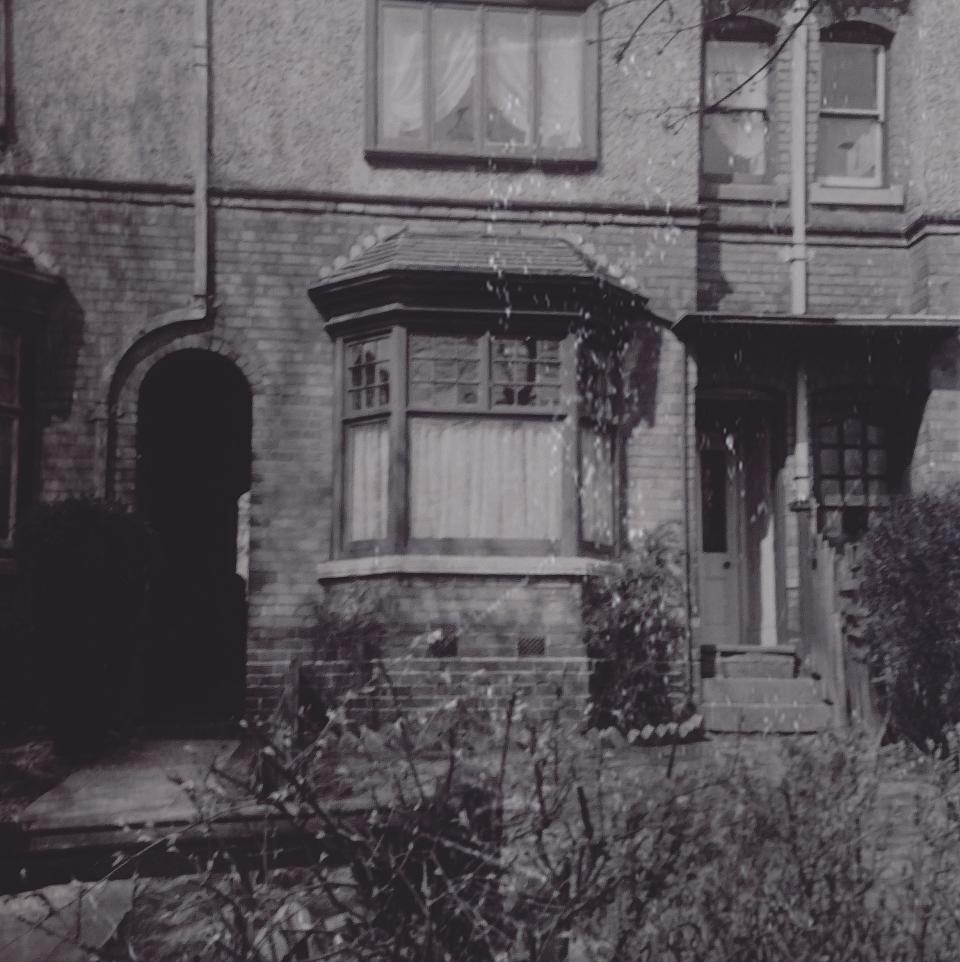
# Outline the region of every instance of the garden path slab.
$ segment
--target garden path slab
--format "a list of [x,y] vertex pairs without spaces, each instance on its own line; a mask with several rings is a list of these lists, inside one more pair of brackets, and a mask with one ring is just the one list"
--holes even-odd
[[165,740],[141,742],[130,747],[120,754],[91,764],[75,771],[24,809],[19,820],[24,829],[63,829],[93,826],[157,823],[190,820],[196,812],[188,790],[191,785],[202,785],[215,762],[224,762],[237,748],[239,742],[230,740],[205,740],[183,741]]

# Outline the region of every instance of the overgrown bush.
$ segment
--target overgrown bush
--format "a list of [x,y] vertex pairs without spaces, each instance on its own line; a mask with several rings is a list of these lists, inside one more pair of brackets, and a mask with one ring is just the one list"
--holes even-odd
[[943,747],[945,729],[960,722],[960,485],[897,499],[870,530],[862,545],[860,598],[864,611],[864,635],[874,676],[880,681],[885,710],[889,715],[891,732],[926,748]]
[[615,725],[625,732],[671,721],[685,710],[682,694],[683,678],[678,692],[673,675],[686,653],[687,627],[683,569],[684,556],[678,525],[665,525],[645,534],[624,561],[621,573],[587,579],[583,597],[584,639],[588,656],[598,662],[591,680],[592,722],[599,727]]
[[58,747],[68,753],[95,751],[110,731],[125,728],[139,700],[143,623],[152,558],[152,535],[143,521],[117,504],[91,499],[71,499],[39,506],[15,530],[15,550],[19,563],[26,622],[36,651],[36,684]]
[[[903,962],[954,958],[959,933],[955,905],[960,897],[960,840],[956,815],[960,783],[951,765],[905,773],[857,737],[830,735],[804,741],[749,740],[713,751],[703,745],[661,750],[605,751],[600,736],[568,726],[561,711],[547,721],[528,720],[515,700],[506,713],[469,711],[456,701],[425,717],[403,717],[386,731],[351,731],[334,712],[326,730],[301,752],[281,729],[263,733],[284,779],[268,800],[275,818],[256,853],[256,868],[226,850],[181,884],[175,897],[138,908],[110,958],[241,960],[251,962],[331,958],[404,962],[613,962],[671,959],[675,962],[824,962]],[[200,799],[209,825],[217,819],[212,799],[225,811],[243,800],[243,780],[222,772]],[[349,767],[350,797],[345,800],[329,792],[329,767]],[[433,752],[438,730],[444,733],[446,755]],[[276,866],[294,852],[300,867]],[[907,808],[890,806],[894,787]]]

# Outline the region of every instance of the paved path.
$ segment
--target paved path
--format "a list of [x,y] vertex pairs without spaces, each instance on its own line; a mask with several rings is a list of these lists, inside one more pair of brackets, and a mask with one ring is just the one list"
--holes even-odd
[[24,829],[36,830],[190,820],[197,812],[183,783],[201,785],[214,761],[224,761],[237,747],[237,741],[213,740],[191,741],[149,741],[136,744],[121,754],[79,769],[26,807],[21,814],[20,822]]

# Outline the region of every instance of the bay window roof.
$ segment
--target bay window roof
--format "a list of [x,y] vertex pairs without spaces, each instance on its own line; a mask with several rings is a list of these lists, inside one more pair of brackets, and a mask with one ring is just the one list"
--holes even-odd
[[346,262],[325,271],[309,291],[311,299],[324,318],[331,333],[350,323],[387,311],[398,312],[452,309],[467,321],[470,314],[509,311],[569,322],[575,315],[586,322],[647,316],[647,299],[636,290],[636,280],[605,264],[605,259],[561,237],[531,237],[522,235],[465,233],[420,230],[407,226],[363,246]]

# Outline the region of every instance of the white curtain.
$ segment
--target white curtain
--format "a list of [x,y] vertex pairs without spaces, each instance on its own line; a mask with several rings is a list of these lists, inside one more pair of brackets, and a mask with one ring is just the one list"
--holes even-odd
[[384,6],[382,14],[382,26],[383,42],[380,87],[380,108],[381,139],[398,139],[422,136],[424,127],[423,102],[425,49],[424,14],[422,10],[403,7]]
[[595,544],[610,545],[614,540],[614,524],[613,495],[614,475],[611,439],[591,427],[583,426],[581,430],[580,485],[581,531],[584,540]]
[[455,538],[558,539],[560,535],[563,450],[561,426],[556,422],[495,419],[416,418],[410,421],[410,509],[411,537],[424,539]]
[[386,420],[347,426],[346,434],[346,478],[345,489],[346,541],[383,539],[386,535],[388,460],[388,425]]
[[764,116],[757,112],[714,112],[704,116],[704,138],[705,170],[709,173],[747,173],[755,175],[764,175],[766,166],[766,150],[767,130]]
[[497,114],[511,127],[510,136],[518,143],[529,144],[531,127],[530,115],[531,111],[530,95],[532,88],[530,73],[530,20],[527,13],[503,12],[489,13],[486,19],[487,45],[487,138],[493,140],[507,140],[506,131],[496,122]]
[[[476,73],[477,18],[473,11],[437,8],[434,13],[433,28],[434,93],[435,101],[434,120],[440,124],[457,109],[472,106],[472,86]],[[456,123],[456,119],[444,127],[444,134],[456,140],[473,140],[473,121]],[[465,104],[460,103],[469,93],[471,99]]]
[[725,41],[707,41],[705,54],[706,107],[729,95],[722,105],[723,109],[758,110],[763,111],[767,109],[768,70],[764,70],[744,87],[735,93],[730,93],[763,66],[771,51],[768,45],[758,43]]
[[583,43],[580,17],[542,14],[540,20],[539,66],[540,78],[540,141],[546,147],[575,148],[582,145],[582,119]]

